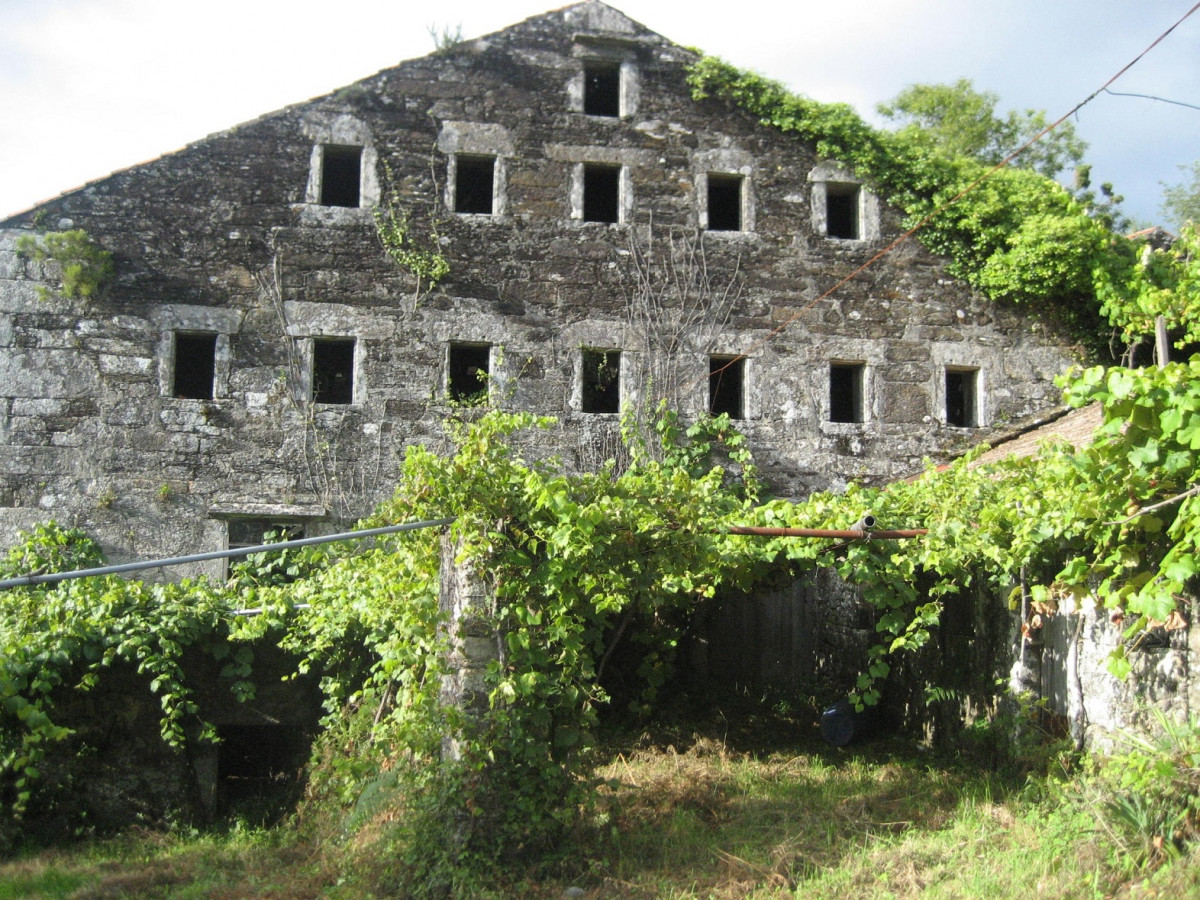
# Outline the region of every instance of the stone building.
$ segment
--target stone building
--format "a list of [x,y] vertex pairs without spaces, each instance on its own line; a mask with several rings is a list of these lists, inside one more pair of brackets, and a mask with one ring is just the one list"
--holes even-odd
[[[560,424],[540,451],[586,469],[620,454],[619,409],[650,410],[664,397],[687,416],[727,411],[745,432],[772,489],[785,497],[844,485],[849,479],[889,480],[1059,403],[1052,379],[1071,358],[1066,342],[948,277],[941,261],[908,240],[826,295],[899,235],[899,216],[834,161],[719,101],[693,101],[684,77],[695,56],[597,0],[587,0],[378,73],[348,87],[202,139],[171,155],[114,174],[0,222],[0,537],[50,518],[88,528],[117,562],[256,542],[271,524],[315,533],[339,529],[389,494],[406,445],[442,442],[442,421],[476,402],[555,415]],[[82,228],[114,258],[114,275],[95,297],[63,298],[57,267],[15,252],[19,236]],[[441,258],[450,271],[433,286],[430,265]]]

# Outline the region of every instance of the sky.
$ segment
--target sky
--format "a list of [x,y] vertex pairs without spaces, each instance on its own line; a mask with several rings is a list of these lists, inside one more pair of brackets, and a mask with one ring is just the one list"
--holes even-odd
[[[464,37],[478,37],[556,7],[556,0],[442,0],[437,4],[387,0],[0,0],[0,217],[279,108],[318,96],[434,49],[430,31],[461,29]],[[610,4],[664,36],[785,83],[791,90],[824,102],[847,102],[877,125],[874,107],[912,83],[949,83],[965,77],[1000,96],[1000,109],[1044,109],[1055,120],[1094,93],[1196,5],[1196,0],[743,0],[730,4],[702,0],[613,0]],[[1200,27],[1198,10],[1108,89],[1160,99],[1100,93],[1073,117],[1078,133],[1088,142],[1094,182],[1111,181],[1125,198],[1124,211],[1140,224],[1161,224],[1162,185],[1189,179],[1181,168],[1200,157]]]

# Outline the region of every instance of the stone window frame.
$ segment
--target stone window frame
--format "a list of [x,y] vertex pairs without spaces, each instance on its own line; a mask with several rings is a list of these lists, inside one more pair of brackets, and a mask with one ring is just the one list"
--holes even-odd
[[[872,367],[866,359],[852,358],[830,358],[827,365],[824,398],[823,421],[825,425],[860,427],[872,423],[872,392],[873,386]],[[855,411],[856,419],[850,420],[833,418],[833,372],[835,368],[854,371],[857,382],[858,393]]]
[[[442,380],[443,396],[447,403],[454,403],[485,406],[491,404],[493,397],[493,391],[497,386],[497,345],[489,341],[452,339],[446,342]],[[454,396],[453,365],[452,355],[459,348],[484,349],[487,353],[487,361],[486,378],[482,379],[479,391],[465,396]],[[482,397],[478,402],[475,397]]]
[[[226,550],[255,545],[239,543],[231,545],[229,538],[229,522],[234,521],[258,520],[286,526],[303,526],[305,537],[314,537],[330,531],[327,508],[318,504],[288,504],[238,499],[230,502],[217,501],[207,509],[206,521],[216,526],[216,533],[209,531],[210,539],[215,538],[219,541],[219,549]],[[226,558],[217,561],[221,568],[215,575],[222,578],[228,578],[230,559]]]
[[[156,309],[155,318],[159,331],[157,354],[160,398],[180,403],[209,403],[229,399],[232,355],[231,336],[239,330],[242,316],[241,312],[234,310],[178,304],[166,304]],[[177,333],[215,335],[212,399],[179,398],[174,395]]]
[[[311,142],[307,180],[300,210],[302,222],[313,224],[357,223],[370,218],[371,210],[379,206],[381,200],[382,186],[379,175],[379,156],[371,130],[365,122],[345,112],[335,112],[322,108],[305,112],[299,127],[304,138]],[[321,202],[325,147],[361,147],[359,203],[357,207],[324,206]]]
[[[580,61],[578,69],[571,74],[567,86],[568,110],[583,115],[587,115],[589,121],[599,123],[606,122],[617,123],[628,119],[637,114],[640,99],[641,85],[640,71],[636,61],[638,42],[614,36],[604,36],[576,34],[571,54]],[[584,112],[586,69],[589,65],[617,65],[619,76],[618,102],[619,110],[618,116],[592,115]]]
[[[296,387],[296,396],[300,402],[318,404],[323,408],[330,407],[341,408],[362,406],[366,398],[366,388],[364,376],[364,356],[361,336],[352,332],[314,333],[293,337],[297,355],[299,383]],[[321,340],[354,340],[352,399],[349,404],[335,403],[319,403],[314,396],[314,387],[315,343]]]
[[[597,159],[575,163],[572,167],[569,193],[570,203],[570,218],[585,226],[602,227],[622,226],[628,224],[632,217],[633,190],[630,166],[618,161]],[[616,222],[585,220],[585,169],[589,166],[603,166],[617,170],[617,218]]]
[[[696,223],[706,236],[721,239],[738,239],[754,234],[756,227],[757,202],[754,177],[755,173],[754,157],[749,152],[735,148],[696,151],[693,155],[692,164],[696,198]],[[713,176],[735,176],[741,178],[741,230],[710,230],[708,219],[708,179]]]
[[[577,358],[578,363],[573,394],[576,399],[574,406],[580,412],[589,415],[612,415],[620,413],[621,406],[626,400],[625,392],[627,385],[626,368],[627,364],[626,353],[616,346],[592,346],[580,346]],[[615,410],[591,410],[587,408],[586,398],[588,393],[587,384],[587,368],[589,354],[605,354],[606,357],[615,353],[617,357],[616,385],[617,403]]]
[[[986,403],[985,374],[982,366],[971,364],[956,364],[946,363],[941,368],[941,375],[937,384],[937,404],[935,408],[939,411],[939,419],[945,427],[973,430],[986,427]],[[972,375],[970,390],[970,398],[972,402],[971,414],[967,417],[970,421],[963,424],[951,423],[949,415],[949,375]]]
[[[743,172],[703,172],[697,180],[697,206],[699,226],[706,234],[718,236],[736,236],[754,233],[754,205],[752,201],[750,174]],[[709,188],[710,180],[715,176],[731,181],[737,179],[739,191],[739,227],[735,229],[715,229],[710,226]]]
[[[807,176],[810,186],[811,220],[814,233],[828,240],[853,245],[862,245],[878,241],[881,235],[881,212],[878,197],[847,169],[835,163],[824,163],[815,167]],[[828,200],[831,188],[837,191],[852,189],[857,192],[857,237],[842,237],[828,234]]]
[[[354,406],[361,402],[360,396],[361,374],[362,367],[360,341],[355,335],[325,334],[311,336],[306,339],[307,358],[306,363],[308,374],[309,398],[311,402],[325,406]],[[350,344],[351,355],[350,374],[351,381],[350,390],[350,398],[348,402],[324,400],[317,399],[317,373],[316,369],[318,345],[323,344]]]
[[507,216],[509,203],[508,192],[509,160],[515,155],[514,142],[507,128],[501,125],[468,121],[448,120],[442,123],[437,139],[437,150],[446,156],[446,177],[442,200],[446,210],[456,212],[457,165],[459,157],[494,158],[492,210],[491,214],[477,213],[456,213],[465,220],[483,222],[500,220]]
[[[310,158],[310,169],[305,194],[305,204],[318,209],[334,212],[339,211],[350,213],[378,206],[380,199],[380,184],[376,173],[377,155],[373,145],[348,141],[326,140],[314,143]],[[324,158],[327,148],[342,148],[357,147],[361,150],[360,165],[359,203],[356,207],[327,205],[321,202],[323,189]]]
[[[464,152],[449,153],[447,160],[447,185],[445,202],[447,209],[463,217],[476,217],[483,220],[505,216],[507,209],[507,159],[494,153],[472,152]],[[459,161],[464,158],[471,159],[486,159],[492,161],[492,209],[489,213],[471,212],[458,211],[458,169]]]

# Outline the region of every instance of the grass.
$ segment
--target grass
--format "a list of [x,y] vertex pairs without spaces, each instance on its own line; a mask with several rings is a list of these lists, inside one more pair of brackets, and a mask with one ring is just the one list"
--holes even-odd
[[[1081,782],[1013,781],[962,760],[948,760],[891,739],[835,751],[802,728],[784,734],[640,735],[613,743],[598,774],[605,782],[597,801],[554,854],[484,874],[490,896],[530,898],[599,897],[735,900],[762,898],[1028,898],[1182,897],[1200,894],[1200,857],[1193,848],[1166,855],[1140,855],[1098,823],[1106,800]],[[354,837],[298,838],[298,830],[233,827],[214,833],[167,834],[142,831],[74,847],[32,852],[0,864],[0,898],[172,898],[356,898],[385,896],[396,866],[385,813]]]

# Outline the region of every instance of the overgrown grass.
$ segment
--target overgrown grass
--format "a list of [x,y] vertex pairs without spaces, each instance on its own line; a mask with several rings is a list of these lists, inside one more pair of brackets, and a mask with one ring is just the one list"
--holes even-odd
[[[785,722],[790,731],[765,734],[731,728],[702,737],[684,731],[627,737],[612,744],[597,775],[602,781],[597,801],[555,852],[511,864],[480,866],[468,896],[538,898],[761,898],[772,897],[867,898],[1183,897],[1200,890],[1200,857],[1190,842],[1192,819],[1176,817],[1166,835],[1148,820],[1123,821],[1118,800],[1146,793],[1147,766],[1121,761],[1073,780],[1017,779],[889,739],[837,751],[822,744],[811,726]],[[74,848],[34,853],[0,864],[0,900],[12,897],[57,898],[352,898],[398,896],[397,816],[385,810],[354,832],[292,826],[270,830],[234,826],[207,834],[135,833]],[[1174,776],[1192,777],[1192,734],[1158,756],[1178,761]],[[1135,748],[1145,758],[1152,744]]]

